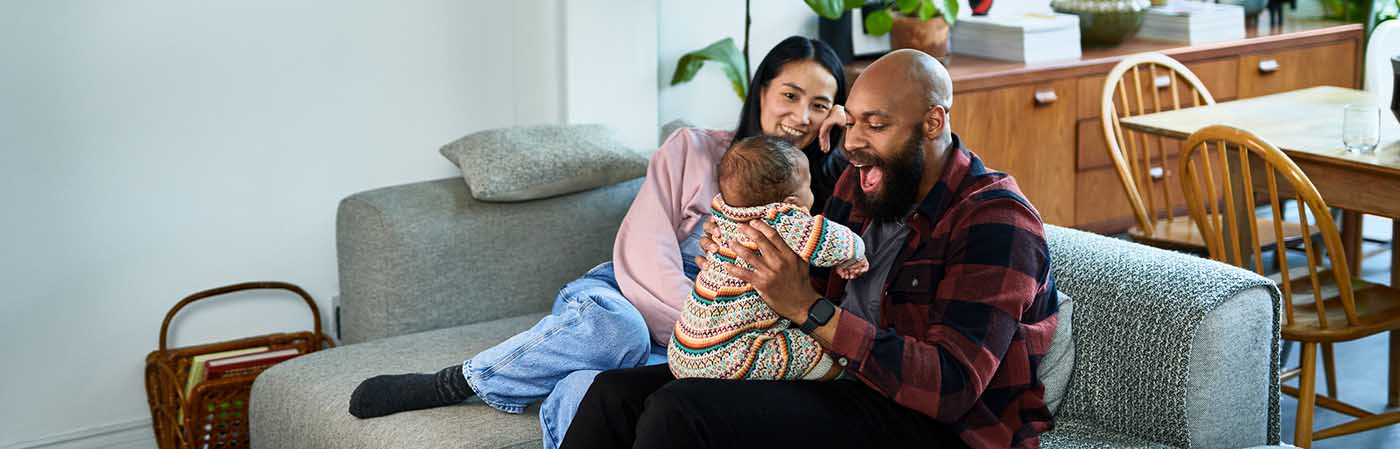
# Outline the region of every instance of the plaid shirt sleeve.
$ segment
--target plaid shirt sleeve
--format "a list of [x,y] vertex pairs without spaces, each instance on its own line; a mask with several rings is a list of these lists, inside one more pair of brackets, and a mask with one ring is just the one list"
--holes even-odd
[[[1013,195],[988,194],[959,211],[950,211],[954,225],[947,230],[946,251],[927,262],[943,264],[942,278],[928,295],[933,297],[919,305],[891,305],[895,307],[923,307],[925,314],[903,313],[927,321],[914,326],[903,325],[882,328],[849,313],[841,314],[830,350],[848,360],[847,369],[896,402],[946,423],[956,422],[974,406],[992,381],[1015,338],[1023,313],[1046,287],[1050,261],[1041,223],[1035,212]],[[900,332],[895,329],[919,329],[923,332]]]

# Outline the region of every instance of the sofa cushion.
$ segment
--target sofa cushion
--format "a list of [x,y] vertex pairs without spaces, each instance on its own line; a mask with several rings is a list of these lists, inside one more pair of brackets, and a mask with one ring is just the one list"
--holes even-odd
[[1058,292],[1057,326],[1049,350],[1043,358],[1038,369],[1038,376],[1044,386],[1044,400],[1049,410],[1052,414],[1056,413],[1067,390],[1073,370],[1075,357],[1072,333],[1073,299],[1063,292]]
[[277,365],[260,375],[254,385],[250,402],[250,440],[256,449],[405,448],[450,447],[457,448],[538,448],[542,443],[536,405],[519,416],[496,411],[475,398],[460,405],[402,413],[366,420],[357,419],[347,412],[350,394],[360,382],[374,375],[417,372],[433,372],[454,364],[531,326],[541,318],[541,313],[383,339],[340,347],[296,358]]
[[644,176],[647,160],[617,140],[611,130],[601,125],[546,125],[487,130],[470,134],[442,147],[440,153],[459,167],[475,198],[482,201],[509,202],[526,201],[586,190]]

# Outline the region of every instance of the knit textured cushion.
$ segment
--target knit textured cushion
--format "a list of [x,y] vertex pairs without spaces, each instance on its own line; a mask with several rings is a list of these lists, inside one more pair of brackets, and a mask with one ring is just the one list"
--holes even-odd
[[611,130],[601,125],[546,125],[489,130],[470,134],[442,147],[440,153],[460,168],[474,198],[481,201],[516,202],[549,197],[587,190],[639,177],[645,174],[647,160],[618,141]]

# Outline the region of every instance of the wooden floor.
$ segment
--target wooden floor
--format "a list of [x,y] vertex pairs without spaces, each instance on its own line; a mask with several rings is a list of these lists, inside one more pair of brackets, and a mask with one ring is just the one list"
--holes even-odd
[[[1340,399],[1376,413],[1385,410],[1386,376],[1388,353],[1387,334],[1379,334],[1365,339],[1335,345],[1338,376],[1338,386]],[[1313,449],[1371,448],[1382,449],[1400,449],[1400,424],[1365,432],[1313,442]],[[1389,252],[1383,252],[1362,261],[1362,277],[1373,282],[1389,284]],[[1281,401],[1284,442],[1292,442],[1297,403],[1295,398],[1284,395]],[[1368,238],[1389,239],[1390,221],[1367,217],[1364,232]],[[1315,429],[1321,429],[1347,421],[1347,416],[1320,408],[1315,414]],[[1298,362],[1298,345],[1295,346],[1284,366],[1295,366]],[[1366,242],[1364,251],[1383,249],[1382,245]],[[1319,391],[1326,391],[1320,378],[1318,384]],[[1297,386],[1296,379],[1286,384]]]

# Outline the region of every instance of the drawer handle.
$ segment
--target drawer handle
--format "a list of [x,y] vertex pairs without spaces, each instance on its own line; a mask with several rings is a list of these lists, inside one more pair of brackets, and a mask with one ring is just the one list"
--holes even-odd
[[1035,92],[1034,97],[1036,104],[1041,106],[1053,104],[1058,100],[1058,98],[1055,92],[1052,88],[1047,88],[1045,89],[1040,89]]
[[1165,170],[1161,167],[1149,167],[1149,177],[1154,180],[1162,180],[1165,176]]
[[1259,62],[1258,67],[1259,72],[1266,74],[1276,72],[1280,67],[1279,63],[1274,59],[1264,59]]
[[1171,78],[1170,75],[1158,75],[1154,80],[1154,86],[1158,89],[1164,89],[1170,86],[1171,82]]

